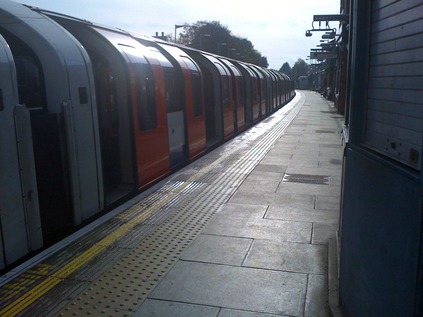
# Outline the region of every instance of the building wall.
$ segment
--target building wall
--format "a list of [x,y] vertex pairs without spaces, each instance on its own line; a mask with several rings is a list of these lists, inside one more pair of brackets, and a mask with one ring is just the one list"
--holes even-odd
[[370,316],[422,316],[422,216],[423,178],[422,173],[423,127],[423,3],[419,0],[354,0],[351,4],[349,63],[349,89],[347,105],[347,122],[349,139],[345,148],[341,222],[340,297],[345,315],[353,317]]

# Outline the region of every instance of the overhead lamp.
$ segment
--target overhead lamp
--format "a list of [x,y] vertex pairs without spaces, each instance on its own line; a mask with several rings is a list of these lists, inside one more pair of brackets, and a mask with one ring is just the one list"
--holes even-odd
[[305,34],[306,37],[311,37],[312,35],[312,34],[311,30],[307,30]]

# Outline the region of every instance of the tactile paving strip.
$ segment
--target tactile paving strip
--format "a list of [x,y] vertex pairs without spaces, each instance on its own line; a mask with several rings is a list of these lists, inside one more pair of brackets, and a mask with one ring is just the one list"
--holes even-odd
[[[212,167],[207,175],[212,174],[209,178],[214,180],[207,186],[202,186],[202,193],[195,192],[180,204],[171,207],[177,210],[158,228],[142,241],[130,252],[110,269],[93,285],[73,302],[60,312],[59,316],[71,316],[82,307],[103,307],[133,313],[147,297],[149,293],[176,262],[184,250],[201,232],[205,226],[222,205],[227,201],[242,182],[264,156],[274,142],[283,132],[291,120],[296,116],[294,112],[288,122],[282,122],[245,155],[231,155],[219,162],[220,168],[218,174]],[[199,178],[206,177],[203,173]],[[94,292],[98,297],[93,296]]]
[[135,311],[170,268],[175,264],[186,247],[190,244],[219,209],[231,196],[246,177],[260,161],[296,115],[301,108],[301,104],[289,110],[287,114],[253,146],[245,142],[241,145],[232,145],[231,150],[218,157],[214,157],[212,163],[207,163],[195,172],[177,175],[158,191],[122,213],[105,226],[108,230],[92,233],[85,238],[85,242],[76,244],[80,247],[96,238],[102,239],[94,244],[100,247],[104,244],[104,249],[95,257],[73,273],[59,281],[56,287],[21,312],[21,316],[32,316],[36,314],[66,316],[84,315],[105,316],[129,316]]

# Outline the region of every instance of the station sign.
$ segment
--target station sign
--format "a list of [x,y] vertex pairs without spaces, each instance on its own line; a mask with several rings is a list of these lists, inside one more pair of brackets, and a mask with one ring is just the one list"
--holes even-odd
[[330,21],[348,21],[349,17],[349,15],[345,14],[327,14],[325,15],[314,15],[313,17],[313,21],[321,21],[319,22],[325,21],[329,22]]

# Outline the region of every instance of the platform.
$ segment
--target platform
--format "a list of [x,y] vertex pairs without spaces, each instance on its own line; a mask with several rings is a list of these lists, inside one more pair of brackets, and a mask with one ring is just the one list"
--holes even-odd
[[297,90],[297,96],[288,105],[264,121],[178,172],[159,184],[88,227],[0,278],[1,316],[165,316],[238,317],[303,316],[312,317],[329,316],[328,299],[328,240],[338,229],[343,147],[341,136],[342,117],[336,114],[336,109],[317,93]]

